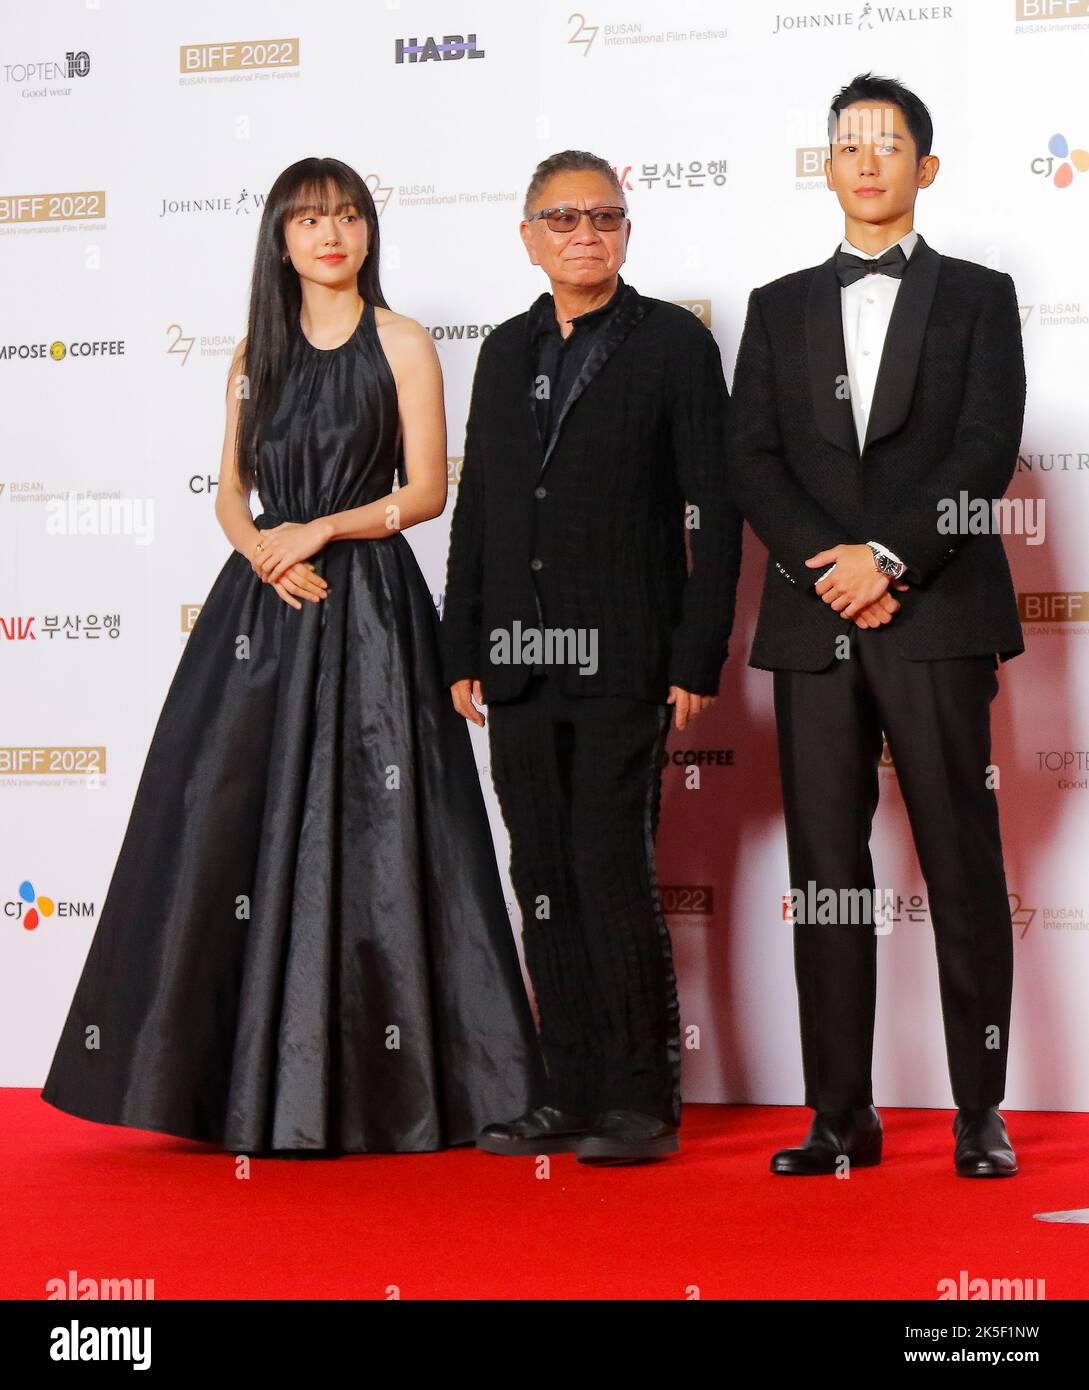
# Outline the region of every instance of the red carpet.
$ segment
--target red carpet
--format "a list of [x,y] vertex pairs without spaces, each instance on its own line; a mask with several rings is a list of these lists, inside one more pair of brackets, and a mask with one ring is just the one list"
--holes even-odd
[[236,1179],[233,1158],[197,1143],[75,1120],[23,1089],[0,1091],[0,1138],[4,1192],[0,1297],[42,1300],[48,1278],[153,1278],[155,1298],[386,1298],[393,1284],[404,1298],[668,1298],[741,1298],[936,1298],[940,1278],[1044,1278],[1048,1300],[1089,1298],[1089,1226],[1035,1222],[1033,1213],[1089,1207],[1089,1114],[1006,1113],[1023,1172],[1011,1180],[960,1180],[952,1173],[951,1111],[883,1110],[886,1161],[847,1180],[774,1178],[766,1169],[771,1151],[802,1136],[809,1112],[789,1107],[686,1106],[680,1154],[656,1165],[594,1170],[565,1155],[552,1157],[550,1178],[537,1178],[533,1159],[505,1159],[460,1149],[438,1154],[254,1161],[249,1180]]

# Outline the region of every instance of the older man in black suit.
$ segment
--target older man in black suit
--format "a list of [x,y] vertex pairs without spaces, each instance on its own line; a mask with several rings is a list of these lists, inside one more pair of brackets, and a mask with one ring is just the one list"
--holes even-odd
[[[947,1053],[955,1103],[955,1170],[962,1176],[1012,1176],[1018,1168],[998,1106],[1004,1094],[1012,976],[1012,932],[991,763],[989,705],[998,688],[997,663],[1024,650],[1017,606],[1000,534],[966,534],[947,524],[961,498],[1000,499],[1015,469],[1026,397],[1018,304],[1010,276],[933,250],[913,228],[914,198],[937,176],[930,117],[920,99],[896,82],[865,74],[843,89],[832,104],[826,176],[846,215],[845,240],[829,260],[753,291],[735,373],[729,462],[736,497],[770,555],[750,664],[772,670],[792,887],[800,902],[809,887],[834,890],[849,909],[854,891],[875,889],[868,845],[884,732],[892,753],[928,891],[936,940]],[[881,1160],[882,1130],[871,1090],[877,924],[845,912],[832,921],[795,920],[795,954],[807,1104],[816,1112],[806,1141],[773,1156],[772,1171],[783,1174],[832,1173]]]
[[511,875],[521,909],[526,960],[536,997],[549,1090],[532,1112],[485,1128],[478,1146],[505,1155],[574,1150],[581,1162],[616,1163],[661,1157],[678,1149],[680,1049],[679,1016],[669,938],[658,900],[654,861],[662,755],[672,712],[680,729],[714,700],[727,651],[740,554],[740,515],[728,499],[724,451],[729,398],[717,346],[708,329],[682,307],[641,295],[620,277],[630,229],[624,194],[607,162],[583,151],[564,151],[540,164],[529,186],[520,233],[532,261],[547,273],[552,291],[494,330],[481,348],[472,393],[459,495],[452,526],[442,637],[445,676],[459,712],[480,725],[479,703],[488,704],[493,779],[511,839]]

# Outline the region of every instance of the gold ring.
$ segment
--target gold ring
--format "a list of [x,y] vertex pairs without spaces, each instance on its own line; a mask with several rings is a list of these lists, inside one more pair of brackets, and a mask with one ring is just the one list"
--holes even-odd
[[260,541],[257,545],[255,549],[255,554],[260,552],[264,547],[264,542]]

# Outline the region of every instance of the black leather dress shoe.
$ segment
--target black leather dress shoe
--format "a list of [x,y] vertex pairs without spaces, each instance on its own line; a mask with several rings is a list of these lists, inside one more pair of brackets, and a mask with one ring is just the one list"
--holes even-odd
[[773,1155],[770,1166],[772,1173],[788,1175],[817,1175],[834,1174],[842,1170],[844,1156],[852,1167],[875,1166],[881,1161],[883,1133],[879,1113],[871,1106],[839,1112],[816,1111],[808,1134],[800,1147],[783,1149]]
[[630,1110],[612,1109],[599,1114],[588,1132],[579,1143],[575,1151],[578,1162],[602,1165],[632,1163],[662,1158],[679,1150],[679,1134],[677,1126],[650,1115]]
[[1010,1143],[1004,1120],[996,1106],[981,1110],[958,1109],[952,1127],[956,1140],[954,1163],[957,1175],[968,1177],[1001,1177],[1017,1175],[1018,1171],[1016,1156]]
[[550,1105],[542,1105],[510,1122],[489,1124],[483,1128],[475,1143],[477,1148],[489,1153],[508,1155],[531,1155],[574,1151],[578,1141],[589,1129],[593,1121],[593,1115],[564,1111]]

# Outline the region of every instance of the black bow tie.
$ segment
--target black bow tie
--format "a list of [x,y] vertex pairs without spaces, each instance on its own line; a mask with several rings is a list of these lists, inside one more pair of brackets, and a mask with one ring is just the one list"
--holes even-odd
[[907,258],[901,246],[897,244],[875,259],[862,258],[846,252],[840,246],[835,253],[834,266],[841,287],[847,287],[869,274],[883,274],[896,279],[901,279],[907,264]]

